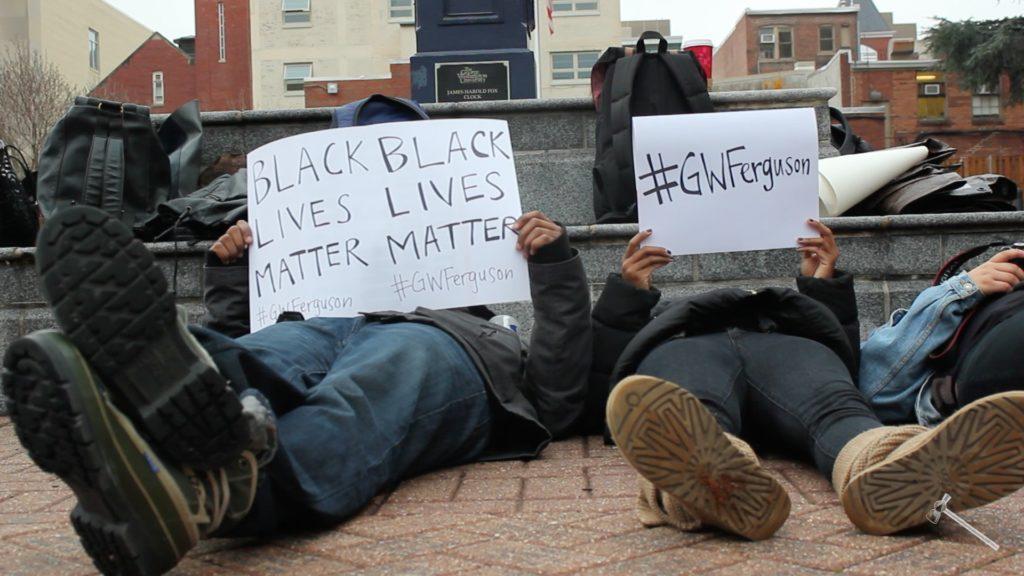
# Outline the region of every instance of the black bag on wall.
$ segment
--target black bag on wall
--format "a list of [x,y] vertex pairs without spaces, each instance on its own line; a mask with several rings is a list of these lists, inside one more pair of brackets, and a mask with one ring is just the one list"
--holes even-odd
[[133,228],[142,224],[154,213],[158,204],[168,199],[171,183],[168,155],[162,147],[154,130],[147,107],[78,96],[72,107],[47,136],[39,159],[38,200],[44,215],[48,217],[61,208],[72,205],[87,205],[99,208]]
[[39,225],[38,214],[34,198],[25,188],[14,169],[14,163],[18,163],[25,174],[25,179],[30,180],[31,176],[28,166],[19,150],[0,141],[0,247],[23,247],[34,246]]
[[[668,42],[658,33],[649,31],[640,36],[633,55],[620,47],[608,48],[594,66],[591,77],[591,86],[597,112],[595,145],[596,153],[593,175],[594,209],[598,223],[637,222],[632,139],[632,120],[633,116],[664,115],[713,111],[703,71],[690,52],[668,53]],[[647,53],[645,42],[652,39],[659,40],[657,53]]]

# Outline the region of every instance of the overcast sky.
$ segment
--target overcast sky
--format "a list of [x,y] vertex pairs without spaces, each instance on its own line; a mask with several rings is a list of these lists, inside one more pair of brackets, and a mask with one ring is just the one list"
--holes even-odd
[[[717,46],[726,38],[745,8],[770,9],[835,6],[839,2],[830,0],[660,0],[621,0],[621,16],[623,20],[640,19],[672,19],[672,34],[681,35],[686,39],[711,38]],[[1014,0],[875,0],[879,10],[894,12],[896,23],[917,22],[921,31],[934,23],[933,17],[940,16],[951,20],[1000,18],[1024,13],[1024,1]],[[194,33],[194,0],[106,0],[110,3],[148,27],[158,31],[171,39]],[[276,2],[279,0],[257,0],[261,2]],[[368,2],[377,2],[383,0],[362,0]]]

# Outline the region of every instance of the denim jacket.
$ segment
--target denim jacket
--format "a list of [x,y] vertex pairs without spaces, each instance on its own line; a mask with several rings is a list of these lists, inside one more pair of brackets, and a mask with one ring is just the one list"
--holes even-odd
[[894,312],[889,323],[876,329],[861,346],[859,387],[883,422],[894,424],[915,422],[926,425],[935,425],[942,418],[932,405],[929,381],[933,373],[927,361],[929,355],[948,341],[957,329],[966,313],[983,299],[983,295],[965,271],[939,285],[928,288],[919,294],[909,309],[901,309]]

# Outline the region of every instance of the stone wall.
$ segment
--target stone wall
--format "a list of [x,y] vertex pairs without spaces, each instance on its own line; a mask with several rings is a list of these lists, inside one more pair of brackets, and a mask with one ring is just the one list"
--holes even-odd
[[[540,208],[567,224],[571,239],[580,250],[591,282],[592,299],[597,300],[608,272],[617,271],[626,242],[637,230],[636,225],[592,225],[590,170],[593,159],[593,113],[587,100],[569,100],[463,105],[433,105],[427,108],[433,117],[494,117],[509,120],[525,209]],[[946,258],[965,247],[990,241],[994,238],[1024,239],[1024,213],[838,218],[824,221],[838,233],[843,254],[840,266],[856,276],[863,332],[883,323],[893,309],[908,305]],[[682,257],[656,275],[656,283],[668,297],[692,294],[720,287],[793,286],[798,258],[794,251],[778,250],[733,254],[717,254]],[[330,113],[324,109],[281,112],[205,113],[207,161],[222,153],[248,150],[277,138],[327,126]],[[42,302],[34,272],[33,249],[0,249],[0,351],[21,334],[53,325],[50,315]],[[177,259],[177,294],[194,322],[201,317],[201,265],[208,243],[191,246],[164,243],[151,246],[166,274],[171,277]],[[818,108],[820,127],[824,133],[823,103],[834,94],[830,89],[747,93],[714,93],[713,98],[719,110],[812,105]],[[518,303],[495,307],[518,318],[527,333],[533,324],[529,304]],[[823,138],[821,145],[822,156],[836,153]]]

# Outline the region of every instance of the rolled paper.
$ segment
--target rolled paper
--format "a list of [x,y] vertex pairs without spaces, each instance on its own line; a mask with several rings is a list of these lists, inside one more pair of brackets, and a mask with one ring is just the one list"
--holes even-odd
[[827,217],[839,216],[927,157],[929,151],[923,146],[908,148],[895,148],[819,160],[819,206],[820,216]]

